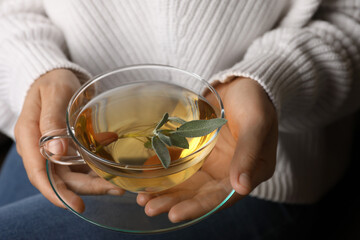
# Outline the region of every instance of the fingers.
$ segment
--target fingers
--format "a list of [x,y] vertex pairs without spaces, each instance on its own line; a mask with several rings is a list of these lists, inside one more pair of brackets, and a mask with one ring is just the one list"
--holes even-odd
[[[43,134],[50,131],[58,129],[65,128],[65,119],[66,109],[71,98],[75,90],[74,88],[69,86],[65,84],[54,85],[43,86],[40,90],[40,98],[42,99],[41,106],[40,119],[39,124],[41,133]],[[69,81],[77,81],[76,77],[70,75]]]
[[230,180],[236,192],[242,195],[248,195],[253,188],[254,183],[252,178],[255,176],[254,172],[258,166],[257,167],[257,163],[263,142],[263,137],[259,131],[258,132],[256,128],[251,130],[247,129],[245,133],[239,135],[239,137],[231,164],[230,171]]
[[47,199],[57,206],[64,207],[64,206],[54,193],[47,178],[45,160],[40,153],[39,150],[38,140],[41,135],[39,128],[39,120],[40,110],[39,95],[39,91],[30,91],[24,104],[23,109],[16,126],[15,130],[15,134],[18,152],[22,156],[24,164],[29,180]]
[[[145,210],[146,215],[150,216],[151,217],[158,215],[162,213],[168,212],[175,206],[183,201],[188,201],[188,199],[191,199],[198,194],[198,193],[197,189],[186,189],[182,190],[177,190],[173,192],[165,193],[157,196],[153,194],[152,195],[148,194],[139,194],[137,200],[138,204],[145,207],[144,212]],[[146,201],[146,203],[144,204],[140,204],[138,203],[142,201]],[[175,210],[175,217],[177,216],[177,212]]]
[[101,195],[105,194],[114,195],[118,195],[116,196],[122,195],[125,191],[122,189],[103,179],[96,175],[80,173],[71,171],[68,167],[64,166],[58,166],[57,170],[57,174],[63,178],[61,179],[66,179],[65,183],[66,183],[67,187],[73,191],[79,194],[86,195],[90,194],[95,195]]
[[198,198],[194,198],[182,202],[173,207],[169,212],[168,216],[170,221],[174,223],[197,218],[207,213],[215,207],[216,205],[211,208],[204,208],[203,205],[203,199]]
[[136,200],[138,205],[139,205],[143,207],[147,204],[148,201],[155,197],[155,196],[150,194],[144,193],[140,193],[137,195],[137,199]]
[[150,217],[158,215],[162,213],[169,212],[169,220],[175,223],[185,220],[193,219],[201,216],[217,207],[228,195],[232,189],[228,181],[224,179],[214,179],[207,173],[199,170],[193,177],[176,187],[167,191],[155,194],[139,194],[137,200],[138,204],[145,207],[145,213]]
[[62,178],[57,175],[57,174],[53,169],[53,173],[52,175],[53,179],[52,180],[57,192],[62,195],[61,196],[62,200],[69,206],[73,209],[78,212],[83,212],[85,209],[85,205],[82,199],[72,191],[68,189],[67,185],[65,183],[62,179]]
[[230,180],[235,191],[241,195],[248,195],[257,185],[271,177],[275,169],[276,157],[277,135],[277,123],[273,122],[273,126],[268,127],[258,124],[244,127],[243,131],[239,133],[238,141],[237,143],[235,152],[231,163],[230,174]]
[[[39,83],[38,91],[41,102],[38,126],[36,127],[40,129],[41,135],[59,129],[65,128],[65,117],[67,105],[77,86],[77,79],[74,74],[68,71],[60,71],[56,70],[49,73],[46,78],[38,79]],[[60,178],[55,178],[57,182],[65,200],[73,207],[79,211],[84,211],[84,205],[80,197],[68,190],[66,186]],[[52,189],[49,189],[48,182],[46,185],[43,179],[36,179],[34,184],[43,194],[47,198],[54,203],[53,196],[54,195]],[[41,175],[46,175],[45,170],[45,159],[37,157],[38,158],[28,162],[32,169],[27,170],[30,172],[35,171],[41,172]],[[54,140],[50,142],[49,148],[53,153],[62,154],[66,151],[67,143],[63,140]],[[26,105],[26,111],[31,111],[31,107]],[[41,80],[47,83],[45,84],[41,84]],[[35,142],[35,137],[30,140]],[[34,150],[39,148],[34,146]],[[74,84],[67,84],[68,82]],[[29,104],[32,101],[28,101]]]
[[184,191],[179,190],[158,196],[152,198],[146,203],[145,212],[148,216],[155,216],[169,211],[169,220],[174,223],[186,220],[194,219],[203,215],[214,209],[228,196],[230,189],[226,187],[223,182],[216,180],[203,182],[203,186],[194,188],[190,186]]
[[[210,187],[205,190],[199,191],[197,195],[192,198],[187,199],[178,203],[171,208],[168,215],[171,222],[175,223],[183,221],[197,218],[203,216],[208,213],[214,209],[228,196],[229,192],[227,189],[224,189],[222,184],[217,184],[215,181],[213,187]],[[211,186],[212,184],[210,181],[207,186]]]
[[173,188],[163,192],[151,194],[143,193],[138,194],[137,199],[137,203],[141,206],[145,206],[145,213],[149,216],[154,216],[169,211],[171,207],[183,200],[191,198],[197,194],[199,189],[204,185],[205,185],[207,181],[210,181],[210,176],[206,173],[199,171],[189,179],[181,184]]
[[[57,206],[64,207],[63,203],[57,197],[53,191],[48,180],[46,172],[46,161],[40,153],[38,142],[42,134],[51,130],[62,128],[65,126],[65,111],[68,101],[75,90],[77,85],[77,79],[74,74],[66,70],[54,70],[37,79],[29,90],[23,106],[23,108],[15,128],[15,136],[18,150],[23,159],[24,165],[30,181],[47,199]],[[60,152],[64,151],[62,144],[57,146],[51,146],[56,152]],[[58,84],[62,82],[67,84]]]
[[150,216],[150,217],[158,215],[162,213],[168,212],[172,207],[180,202],[189,195],[185,192],[176,192],[174,193],[168,194],[157,197],[152,199],[147,203],[145,207],[145,211],[146,215]]
[[275,167],[276,157],[277,135],[277,126],[276,113],[274,107],[263,88],[252,79],[244,78],[239,78],[227,84],[220,86],[224,103],[226,115],[228,119],[229,128],[234,138],[237,142],[235,148],[234,155],[231,162],[230,173],[230,180],[233,187],[240,195],[248,195],[257,185],[271,177]]

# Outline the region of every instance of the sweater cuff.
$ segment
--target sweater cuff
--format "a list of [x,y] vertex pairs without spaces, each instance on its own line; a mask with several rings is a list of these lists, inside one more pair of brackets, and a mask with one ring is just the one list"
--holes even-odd
[[258,55],[246,56],[244,60],[235,65],[231,68],[218,73],[210,79],[210,83],[214,85],[231,81],[237,77],[246,77],[254,80],[260,84],[266,92],[273,103],[279,115],[283,102],[289,97],[293,95],[296,88],[294,78],[294,73],[296,77],[298,69],[291,59],[272,53],[262,53]]
[[26,44],[14,41],[12,44],[12,53],[8,54],[7,71],[5,70],[8,74],[7,78],[9,82],[8,89],[10,89],[8,97],[11,108],[15,114],[19,115],[28,90],[33,82],[43,74],[54,69],[65,68],[73,71],[82,82],[90,77],[90,75],[86,70],[76,64],[73,63],[68,60],[65,55],[59,47],[48,43],[36,43]]

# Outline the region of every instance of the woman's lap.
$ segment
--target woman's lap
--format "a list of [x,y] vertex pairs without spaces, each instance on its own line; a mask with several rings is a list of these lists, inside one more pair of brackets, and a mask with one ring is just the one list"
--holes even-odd
[[153,235],[133,235],[107,230],[88,223],[66,210],[54,206],[49,202],[32,186],[27,178],[21,159],[16,153],[15,147],[12,147],[4,164],[0,176],[0,239],[20,239],[29,237],[39,239],[66,239],[70,238],[77,239],[108,239],[113,238],[134,240],[139,239],[261,239],[297,239],[308,231],[313,217],[316,213],[316,206],[301,206],[281,204],[249,197],[243,199],[230,208],[222,210],[199,223],[181,230],[168,233]]
[[0,207],[4,205],[8,204],[39,193],[37,189],[33,187],[27,177],[27,175],[22,162],[21,158],[17,152],[14,144],[10,149],[5,160],[1,169],[0,176]]

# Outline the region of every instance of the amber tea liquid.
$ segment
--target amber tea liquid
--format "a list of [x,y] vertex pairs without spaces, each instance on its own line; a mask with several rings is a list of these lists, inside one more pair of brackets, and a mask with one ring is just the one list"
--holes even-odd
[[[87,104],[77,118],[75,128],[75,135],[82,145],[100,157],[115,163],[120,163],[123,167],[110,166],[89,160],[87,162],[96,173],[116,185],[132,192],[158,192],[174,186],[184,181],[194,174],[201,166],[204,160],[210,151],[205,149],[196,154],[192,154],[205,145],[213,137],[214,132],[206,136],[195,138],[188,138],[190,149],[182,149],[173,147],[169,148],[172,164],[168,169],[163,168],[154,151],[144,146],[147,138],[166,112],[173,117],[179,117],[187,121],[193,120],[217,118],[218,110],[213,108],[204,98],[184,88],[170,84],[158,82],[152,83],[135,83],[116,88],[98,96]],[[118,134],[119,139],[105,146],[96,141],[96,133],[111,132]],[[169,122],[162,127],[166,129],[176,129],[180,124]],[[121,137],[125,135],[135,137]]]

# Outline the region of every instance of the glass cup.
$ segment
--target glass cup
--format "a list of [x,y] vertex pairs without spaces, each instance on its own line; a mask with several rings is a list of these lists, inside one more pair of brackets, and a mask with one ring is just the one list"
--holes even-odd
[[[140,91],[149,84],[161,82],[178,86],[189,90],[199,96],[206,94],[206,99],[212,99],[211,104],[215,112],[217,118],[224,118],[224,112],[223,105],[219,96],[213,87],[206,81],[197,75],[192,73],[169,66],[159,65],[137,65],[117,69],[97,76],[85,83],[73,96],[69,103],[66,113],[66,129],[56,131],[43,136],[40,140],[40,151],[45,158],[56,164],[67,165],[81,165],[86,164],[95,172],[100,176],[114,184],[126,190],[133,192],[146,192],[151,193],[163,191],[179,184],[191,177],[202,165],[214,146],[220,129],[215,130],[203,145],[189,154],[171,162],[170,166],[166,169],[160,164],[143,165],[117,162],[102,157],[95,153],[79,139],[78,127],[76,126],[79,116],[86,107],[89,102],[103,96],[102,103],[98,105],[96,110],[100,113],[98,117],[91,120],[96,128],[100,121],[107,124],[105,131],[111,131],[113,119],[109,119],[109,114],[105,111],[121,111],[121,109],[108,109],[107,104],[114,96],[110,93],[115,89],[126,87],[128,96],[131,96],[134,91]],[[50,146],[53,140],[62,141],[66,145],[67,152],[59,154],[51,152]],[[160,120],[160,115],[153,118]],[[144,109],[144,111],[153,111],[150,109]]]

